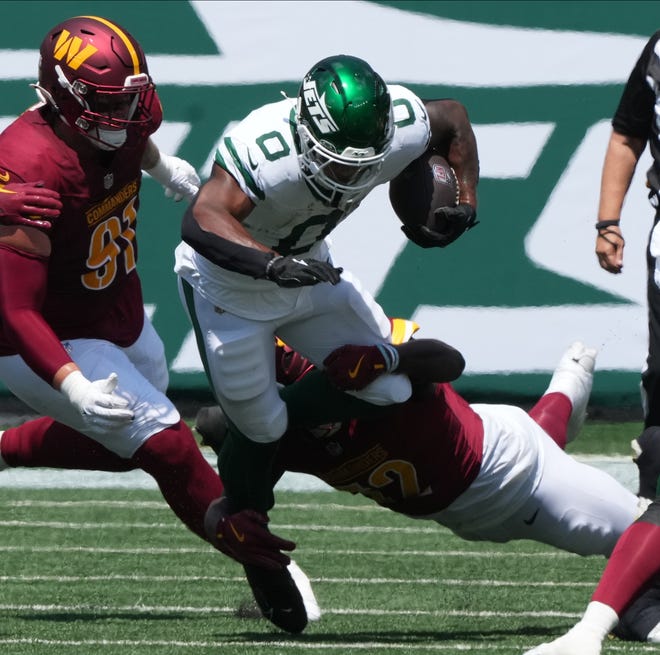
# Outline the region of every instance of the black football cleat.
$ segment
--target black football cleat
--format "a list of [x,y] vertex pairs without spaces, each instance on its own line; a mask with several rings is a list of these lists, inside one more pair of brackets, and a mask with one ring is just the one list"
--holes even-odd
[[638,495],[645,498],[655,499],[658,480],[660,473],[660,427],[654,426],[645,429],[639,437],[631,442],[634,454],[633,460],[639,471],[639,488]]
[[648,641],[657,642],[660,636],[660,586],[653,586],[636,599],[622,615],[618,624],[612,631],[613,635],[623,640],[644,642]]
[[253,565],[244,565],[244,569],[255,600],[263,616],[280,629],[290,633],[301,633],[307,625],[308,619],[303,599],[288,569],[284,568],[274,571],[269,570]]

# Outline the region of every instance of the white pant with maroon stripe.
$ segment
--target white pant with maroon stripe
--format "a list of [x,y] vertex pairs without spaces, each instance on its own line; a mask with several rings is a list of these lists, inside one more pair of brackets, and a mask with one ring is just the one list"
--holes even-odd
[[483,462],[480,472],[469,488],[445,510],[424,518],[435,520],[465,539],[504,542],[521,539],[530,539],[582,555],[600,554],[608,556],[621,534],[640,514],[639,499],[605,472],[577,461],[560,449],[547,433],[525,412],[516,406],[476,404],[471,407],[481,416],[484,426]]
[[116,428],[111,432],[88,425],[66,396],[52,387],[31,370],[19,355],[0,357],[0,378],[13,394],[39,414],[50,417],[90,437],[121,457],[129,458],[151,436],[180,421],[180,415],[165,393],[168,383],[168,370],[162,342],[146,315],[142,334],[132,346],[123,348],[104,340],[88,339],[75,339],[63,342],[65,348],[87,378],[92,381],[106,378],[114,371],[118,376],[118,384],[115,393],[129,400],[130,406],[134,413],[134,419],[130,424]]

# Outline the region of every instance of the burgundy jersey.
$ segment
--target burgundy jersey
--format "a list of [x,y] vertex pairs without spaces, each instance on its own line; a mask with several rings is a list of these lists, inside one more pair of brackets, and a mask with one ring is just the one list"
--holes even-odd
[[449,383],[434,385],[432,392],[400,404],[383,407],[377,418],[357,419],[345,423],[322,426],[313,430],[290,429],[281,440],[277,463],[282,469],[315,475],[335,488],[362,494],[395,511],[410,515],[425,515],[444,509],[468,487],[478,474],[482,462],[483,426],[481,419]]
[[[81,155],[56,136],[39,107],[26,111],[0,135],[0,175],[4,181],[40,181],[61,194],[63,208],[50,233],[52,250],[48,266],[48,287],[42,311],[44,317],[60,340],[75,338],[94,338],[107,340],[124,347],[132,344],[139,335],[143,325],[143,302],[140,282],[136,270],[138,254],[136,232],[141,180],[141,161],[148,138],[148,134],[138,135],[129,130],[127,142],[120,150],[109,152],[97,150],[90,156]],[[0,325],[0,355],[16,353]],[[157,99],[152,108],[154,116],[153,133],[163,118]]]

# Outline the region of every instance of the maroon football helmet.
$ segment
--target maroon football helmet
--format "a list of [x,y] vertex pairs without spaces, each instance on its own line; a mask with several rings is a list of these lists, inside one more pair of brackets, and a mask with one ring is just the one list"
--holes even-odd
[[149,75],[145,56],[140,45],[126,30],[106,19],[94,16],[78,16],[64,21],[48,32],[40,47],[39,82],[35,86],[39,94],[70,128],[83,134],[103,150],[114,150],[125,144],[128,130],[148,130],[153,120],[151,110],[155,95],[155,86]]

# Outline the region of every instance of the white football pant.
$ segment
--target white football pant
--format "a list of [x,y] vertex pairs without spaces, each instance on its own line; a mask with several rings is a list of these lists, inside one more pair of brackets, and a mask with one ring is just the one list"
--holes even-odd
[[483,462],[480,472],[469,488],[446,509],[426,518],[430,518],[447,527],[464,539],[503,542],[521,539],[529,539],[582,555],[601,554],[608,557],[622,532],[640,515],[639,499],[605,472],[577,461],[560,449],[547,433],[522,409],[505,405],[476,404],[471,406],[481,417],[484,424]]
[[[181,297],[197,336],[200,353],[217,399],[227,415],[245,435],[257,442],[270,442],[280,438],[287,428],[287,410],[278,393],[275,365],[275,335],[322,369],[324,360],[334,349],[347,344],[367,345],[390,342],[390,322],[380,307],[349,273],[345,271],[338,285],[323,283],[303,288],[295,310],[284,317],[261,321],[243,318],[217,307],[187,283],[179,279]],[[408,376],[390,374],[382,376],[354,395],[374,404],[385,405],[406,400],[412,394]]]
[[134,411],[134,419],[129,425],[115,427],[111,433],[87,424],[80,413],[69,401],[66,396],[52,387],[29,368],[19,355],[0,357],[0,378],[13,394],[41,415],[48,416],[90,437],[121,457],[130,458],[149,437],[180,421],[180,415],[165,393],[168,383],[168,372],[163,343],[150,322],[145,315],[144,327],[139,337],[133,345],[124,349],[105,340],[89,339],[75,339],[62,342],[66,350],[79,367],[85,377],[91,381],[107,378],[111,373],[116,372],[118,376],[118,385],[114,393],[129,400],[129,407]]

